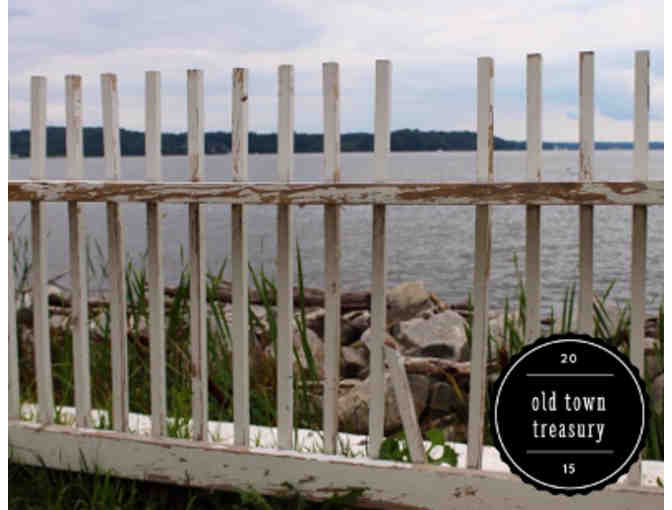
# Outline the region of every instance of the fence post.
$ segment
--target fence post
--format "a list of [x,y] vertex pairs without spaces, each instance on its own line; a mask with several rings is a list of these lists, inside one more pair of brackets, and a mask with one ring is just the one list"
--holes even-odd
[[[90,375],[87,264],[85,240],[86,234],[82,204],[73,201],[68,203],[68,208],[70,243],[70,257],[72,296],[72,319],[71,324],[73,344],[76,419],[78,427],[88,427],[90,423],[91,402]],[[82,100],[82,80],[80,75],[67,75],[65,79],[66,91],[66,153],[69,179],[82,179],[84,175],[83,165]]]
[[[590,51],[580,52],[579,60],[580,72],[580,123],[579,130],[580,142],[579,165],[579,179],[583,181],[592,181],[593,177],[594,145],[594,52]],[[581,205],[580,210],[579,261],[579,273],[580,281],[578,305],[578,332],[586,334],[593,334],[593,317],[592,313],[593,301],[593,241],[594,207],[590,205]]]
[[[467,468],[480,469],[482,464],[482,456],[486,378],[488,330],[488,285],[490,269],[491,235],[490,207],[486,205],[477,205],[475,223],[475,255],[473,295],[473,325],[472,330],[468,433]],[[483,182],[492,182],[494,178],[493,160],[494,142],[494,122],[493,99],[494,61],[489,57],[480,57],[478,62],[477,107],[477,180]]]
[[[540,268],[541,234],[541,208],[537,205],[526,205],[526,293],[526,326],[525,339],[528,344],[538,338],[540,334]],[[530,182],[541,181],[542,151],[542,54],[528,54],[527,61],[527,177]]]
[[[293,288],[294,237],[291,205],[278,205],[277,210],[277,299],[278,310],[277,357],[278,446],[282,449],[292,449],[293,417],[293,333],[294,329]],[[290,183],[293,175],[294,153],[294,68],[290,65],[281,65],[278,69],[278,142],[277,170],[280,182]]]
[[[647,206],[637,205],[633,207],[632,226],[631,289],[631,321],[630,344],[630,359],[634,366],[638,368],[643,377],[646,377],[644,357],[645,315],[646,257],[647,233]],[[648,51],[636,51],[635,56],[634,97],[634,122],[633,181],[644,181],[648,179],[649,109],[649,72],[650,60]],[[641,484],[641,461],[637,461],[631,468],[628,478],[628,483],[637,486]]]
[[[153,201],[146,204],[147,228],[147,255],[148,263],[150,352],[152,437],[166,436],[166,370],[164,302],[164,287],[161,222],[161,203]],[[147,181],[161,181],[161,77],[158,71],[147,71],[145,75],[145,163]]]
[[[203,206],[199,203],[189,203],[190,272],[190,334],[192,369],[192,436],[194,440],[208,441],[208,385],[206,312],[205,253],[205,236]],[[195,182],[202,181],[204,176],[204,87],[202,70],[191,69],[187,71],[188,113],[188,154],[190,179]]]
[[[323,420],[325,453],[332,454],[336,453],[338,430],[337,402],[340,370],[341,321],[340,301],[340,207],[335,205],[324,205],[325,288],[325,328],[324,332],[325,354],[325,375]],[[323,100],[324,122],[324,163],[325,181],[330,182],[340,182],[340,123],[339,102],[340,88],[338,63],[330,62],[323,64]]]
[[[48,312],[47,233],[45,203],[35,200],[31,205],[32,243],[33,258],[32,269],[32,286],[35,358],[40,422],[47,424],[53,421],[54,409]],[[38,180],[45,178],[46,156],[46,93],[47,81],[45,77],[33,76],[31,80],[31,136],[30,140],[31,178]]]
[[[233,203],[232,208],[232,316],[234,390],[234,445],[249,447],[250,410],[249,405],[249,335],[248,262],[247,219],[245,205]],[[248,70],[244,68],[233,68],[232,104],[232,155],[233,181],[248,181]]]
[[[386,205],[373,205],[372,247],[371,333],[370,354],[370,372],[371,385],[369,415],[369,438],[368,451],[371,458],[378,458],[384,435],[384,401],[385,397],[384,374],[384,343],[386,332],[386,290],[387,266],[386,243]],[[375,80],[375,143],[376,182],[384,182],[390,149],[390,97],[391,63],[387,60],[377,60]]]

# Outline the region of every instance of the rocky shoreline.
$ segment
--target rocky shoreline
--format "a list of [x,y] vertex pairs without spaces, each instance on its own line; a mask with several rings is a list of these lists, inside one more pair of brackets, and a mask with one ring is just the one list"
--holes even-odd
[[[403,356],[421,429],[441,428],[447,441],[466,441],[467,406],[469,389],[470,359],[469,323],[470,309],[467,302],[448,304],[426,289],[422,280],[402,284],[387,290],[387,326],[386,345],[398,350]],[[370,307],[371,297],[369,292],[342,293],[341,328],[340,384],[338,406],[339,428],[342,432],[364,434],[368,433],[369,369]],[[295,289],[295,311],[299,317],[301,308],[305,313],[305,335],[318,373],[312,389],[315,398],[321,399],[324,353],[324,292],[320,289],[304,289],[302,295]],[[487,368],[489,383],[493,382],[510,357],[508,335],[521,328],[520,314],[514,309],[506,317],[504,311],[490,312],[491,349]],[[250,289],[250,313],[254,318],[251,329],[251,353],[261,350],[268,356],[273,356],[273,344],[267,339],[272,327],[267,312],[275,313],[274,296],[260,295],[255,289]],[[647,374],[651,381],[651,396],[654,409],[662,409],[663,379],[662,357],[658,355],[658,318],[648,315],[646,325],[646,346]],[[66,290],[50,285],[49,292],[50,326],[52,331],[70,328],[70,299]],[[392,434],[402,429],[389,372],[385,372],[385,434]],[[90,331],[91,341],[100,341],[104,334],[103,318],[108,304],[104,296],[89,299]],[[22,343],[32,341],[32,314],[29,294],[18,294],[17,321],[20,326]],[[211,298],[218,301],[229,324],[232,316],[230,282],[220,282],[217,293],[210,293]],[[148,346],[149,342],[146,317],[141,315],[136,324],[129,315],[129,333],[140,337],[134,340]],[[295,363],[307,364],[299,328],[294,323],[294,342],[299,358]],[[614,303],[607,302],[604,307],[608,321],[617,325],[622,310]],[[167,287],[165,293],[167,306],[177,293],[177,288]],[[549,332],[550,317],[542,320],[542,335]]]

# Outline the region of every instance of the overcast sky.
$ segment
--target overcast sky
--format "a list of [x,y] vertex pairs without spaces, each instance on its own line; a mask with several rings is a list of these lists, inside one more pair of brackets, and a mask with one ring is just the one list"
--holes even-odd
[[489,55],[495,59],[495,135],[515,140],[525,138],[525,53],[542,52],[544,59],[543,137],[547,140],[577,140],[578,51],[596,51],[596,140],[632,140],[633,51],[640,49],[651,50],[651,140],[663,140],[664,39],[663,0],[531,0],[452,2],[444,0],[359,0],[237,1],[101,0],[76,2],[37,0],[9,0],[9,51],[10,121],[12,129],[29,128],[29,76],[42,74],[48,78],[48,125],[64,125],[64,75],[71,73],[84,76],[84,125],[101,125],[100,73],[118,73],[121,127],[144,130],[144,70],[162,71],[163,131],[186,131],[186,69],[199,68],[205,71],[206,131],[230,130],[231,68],[246,67],[250,70],[250,130],[261,132],[275,131],[277,110],[277,65],[294,64],[296,76],[296,131],[322,132],[321,62],[339,61],[341,72],[341,131],[373,131],[373,96],[375,59],[383,57],[392,61],[392,129],[409,128],[444,130],[475,130],[476,58]]

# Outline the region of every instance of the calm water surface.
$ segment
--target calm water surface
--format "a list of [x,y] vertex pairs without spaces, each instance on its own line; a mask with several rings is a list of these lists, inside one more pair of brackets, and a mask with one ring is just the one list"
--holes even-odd
[[[450,303],[464,300],[473,285],[474,208],[466,206],[389,206],[388,211],[388,279],[390,285],[412,280],[424,280],[428,288]],[[565,288],[578,279],[578,207],[548,206],[542,209],[542,311],[561,302]],[[630,243],[632,210],[628,207],[604,206],[595,209],[595,288],[603,292],[611,282],[616,282],[611,294],[621,302],[629,298]],[[503,308],[505,298],[516,296],[515,256],[523,269],[525,255],[524,206],[496,206],[493,211],[491,308]],[[345,206],[341,212],[342,246],[341,265],[343,290],[364,290],[370,286],[372,208],[368,206]],[[472,181],[475,174],[475,152],[393,153],[390,158],[389,175],[390,180],[441,181]],[[295,230],[301,251],[306,286],[322,287],[323,280],[323,206],[295,207]],[[164,263],[166,283],[175,283],[187,258],[187,205],[165,204],[163,208]],[[276,209],[272,206],[248,206],[249,252],[252,266],[274,274]],[[663,206],[649,207],[647,275],[647,308],[652,312],[663,297]],[[210,270],[214,270],[230,256],[230,207],[226,205],[206,205],[207,261]],[[69,271],[67,238],[67,214],[65,204],[48,204],[48,256],[50,278]],[[146,249],[145,207],[141,204],[122,205],[124,215],[126,248],[129,258],[141,259]],[[595,151],[595,180],[629,181],[632,173],[632,155],[630,151]],[[577,151],[544,152],[543,177],[550,181],[577,181]],[[348,153],[342,155],[342,180],[347,181],[366,181],[374,175],[373,153]],[[94,246],[97,242],[106,254],[105,204],[84,204],[86,221],[94,261],[100,259]],[[495,152],[495,177],[501,181],[525,180],[525,152]],[[322,179],[322,154],[304,154],[295,156],[295,181],[313,181]],[[249,155],[249,179],[259,181],[273,181],[277,176],[275,155]],[[231,180],[231,160],[229,155],[206,156],[206,180]],[[165,180],[187,180],[187,157],[163,157],[162,169]],[[28,203],[12,203],[9,208],[11,228],[17,228],[20,236],[29,235]],[[122,159],[122,173],[124,180],[144,179],[144,157]],[[650,153],[650,179],[663,179],[663,150]],[[48,159],[47,178],[60,179],[66,176],[65,159]],[[11,179],[29,178],[29,160],[12,160],[10,164]],[[87,179],[103,179],[103,159],[85,159]],[[58,282],[68,285],[67,275]],[[94,287],[105,284],[97,281],[90,284]]]

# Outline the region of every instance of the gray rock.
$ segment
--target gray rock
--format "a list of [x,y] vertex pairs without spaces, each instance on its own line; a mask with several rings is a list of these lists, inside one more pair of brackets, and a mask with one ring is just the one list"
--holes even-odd
[[69,306],[69,302],[66,297],[65,290],[61,287],[57,285],[50,284],[47,289],[48,295],[48,305],[53,306],[64,307]]
[[[367,310],[349,312],[341,316],[341,341],[342,345],[350,345],[358,340],[362,334],[370,325],[370,314]],[[306,326],[314,331],[320,337],[324,338],[324,332],[325,310],[322,308],[317,308],[306,313]]]
[[437,382],[432,385],[431,392],[431,396],[429,402],[429,409],[446,413],[451,413],[457,410],[461,403],[460,399],[452,385],[444,382]]
[[69,316],[61,314],[56,314],[54,313],[49,316],[50,329],[61,330],[65,330],[69,325]]
[[405,354],[413,356],[420,356],[423,351],[428,352],[441,351],[444,358],[458,360],[462,355],[464,346],[467,342],[465,330],[465,320],[457,313],[451,310],[446,310],[427,319],[417,318],[400,323],[396,337]]
[[[320,379],[324,379],[324,344],[321,338],[318,337],[317,334],[310,329],[306,329],[306,337],[307,343],[312,355],[317,373],[317,377]],[[305,369],[307,366],[307,358],[303,348],[301,336],[298,330],[294,329],[293,343],[297,350],[300,363]]]
[[346,313],[342,317],[341,327],[342,345],[349,345],[357,341],[370,326],[371,317],[369,310],[364,310],[362,311],[355,311]]
[[[356,346],[360,345],[360,341],[368,350],[369,346],[371,337],[371,330],[369,327],[362,335],[359,341],[351,346]],[[399,350],[400,348],[396,338],[391,335],[386,333],[384,343],[386,346]]]
[[430,294],[426,290],[422,281],[414,281],[401,284],[389,290],[387,294],[387,319],[388,323],[393,323],[410,319],[416,316],[426,310],[431,310],[433,306]]
[[33,328],[33,313],[32,308],[22,307],[16,310],[16,316],[17,326],[22,326],[28,328]]
[[[339,427],[342,431],[359,434],[367,434],[369,421],[370,380],[368,378],[354,387],[338,400],[337,409],[339,420]],[[393,433],[401,428],[402,424],[394,392],[390,374],[385,373],[385,418],[384,427],[386,435]],[[430,379],[425,376],[411,373],[408,377],[417,415],[420,416],[426,408],[429,394]]]
[[323,337],[324,335],[324,321],[326,312],[324,308],[317,308],[307,312],[305,316],[306,318],[306,327],[314,331],[318,336]]
[[368,365],[367,360],[367,350],[363,348],[355,348],[348,346],[346,346],[341,348],[341,377],[346,378],[358,378],[363,371],[367,369]]

